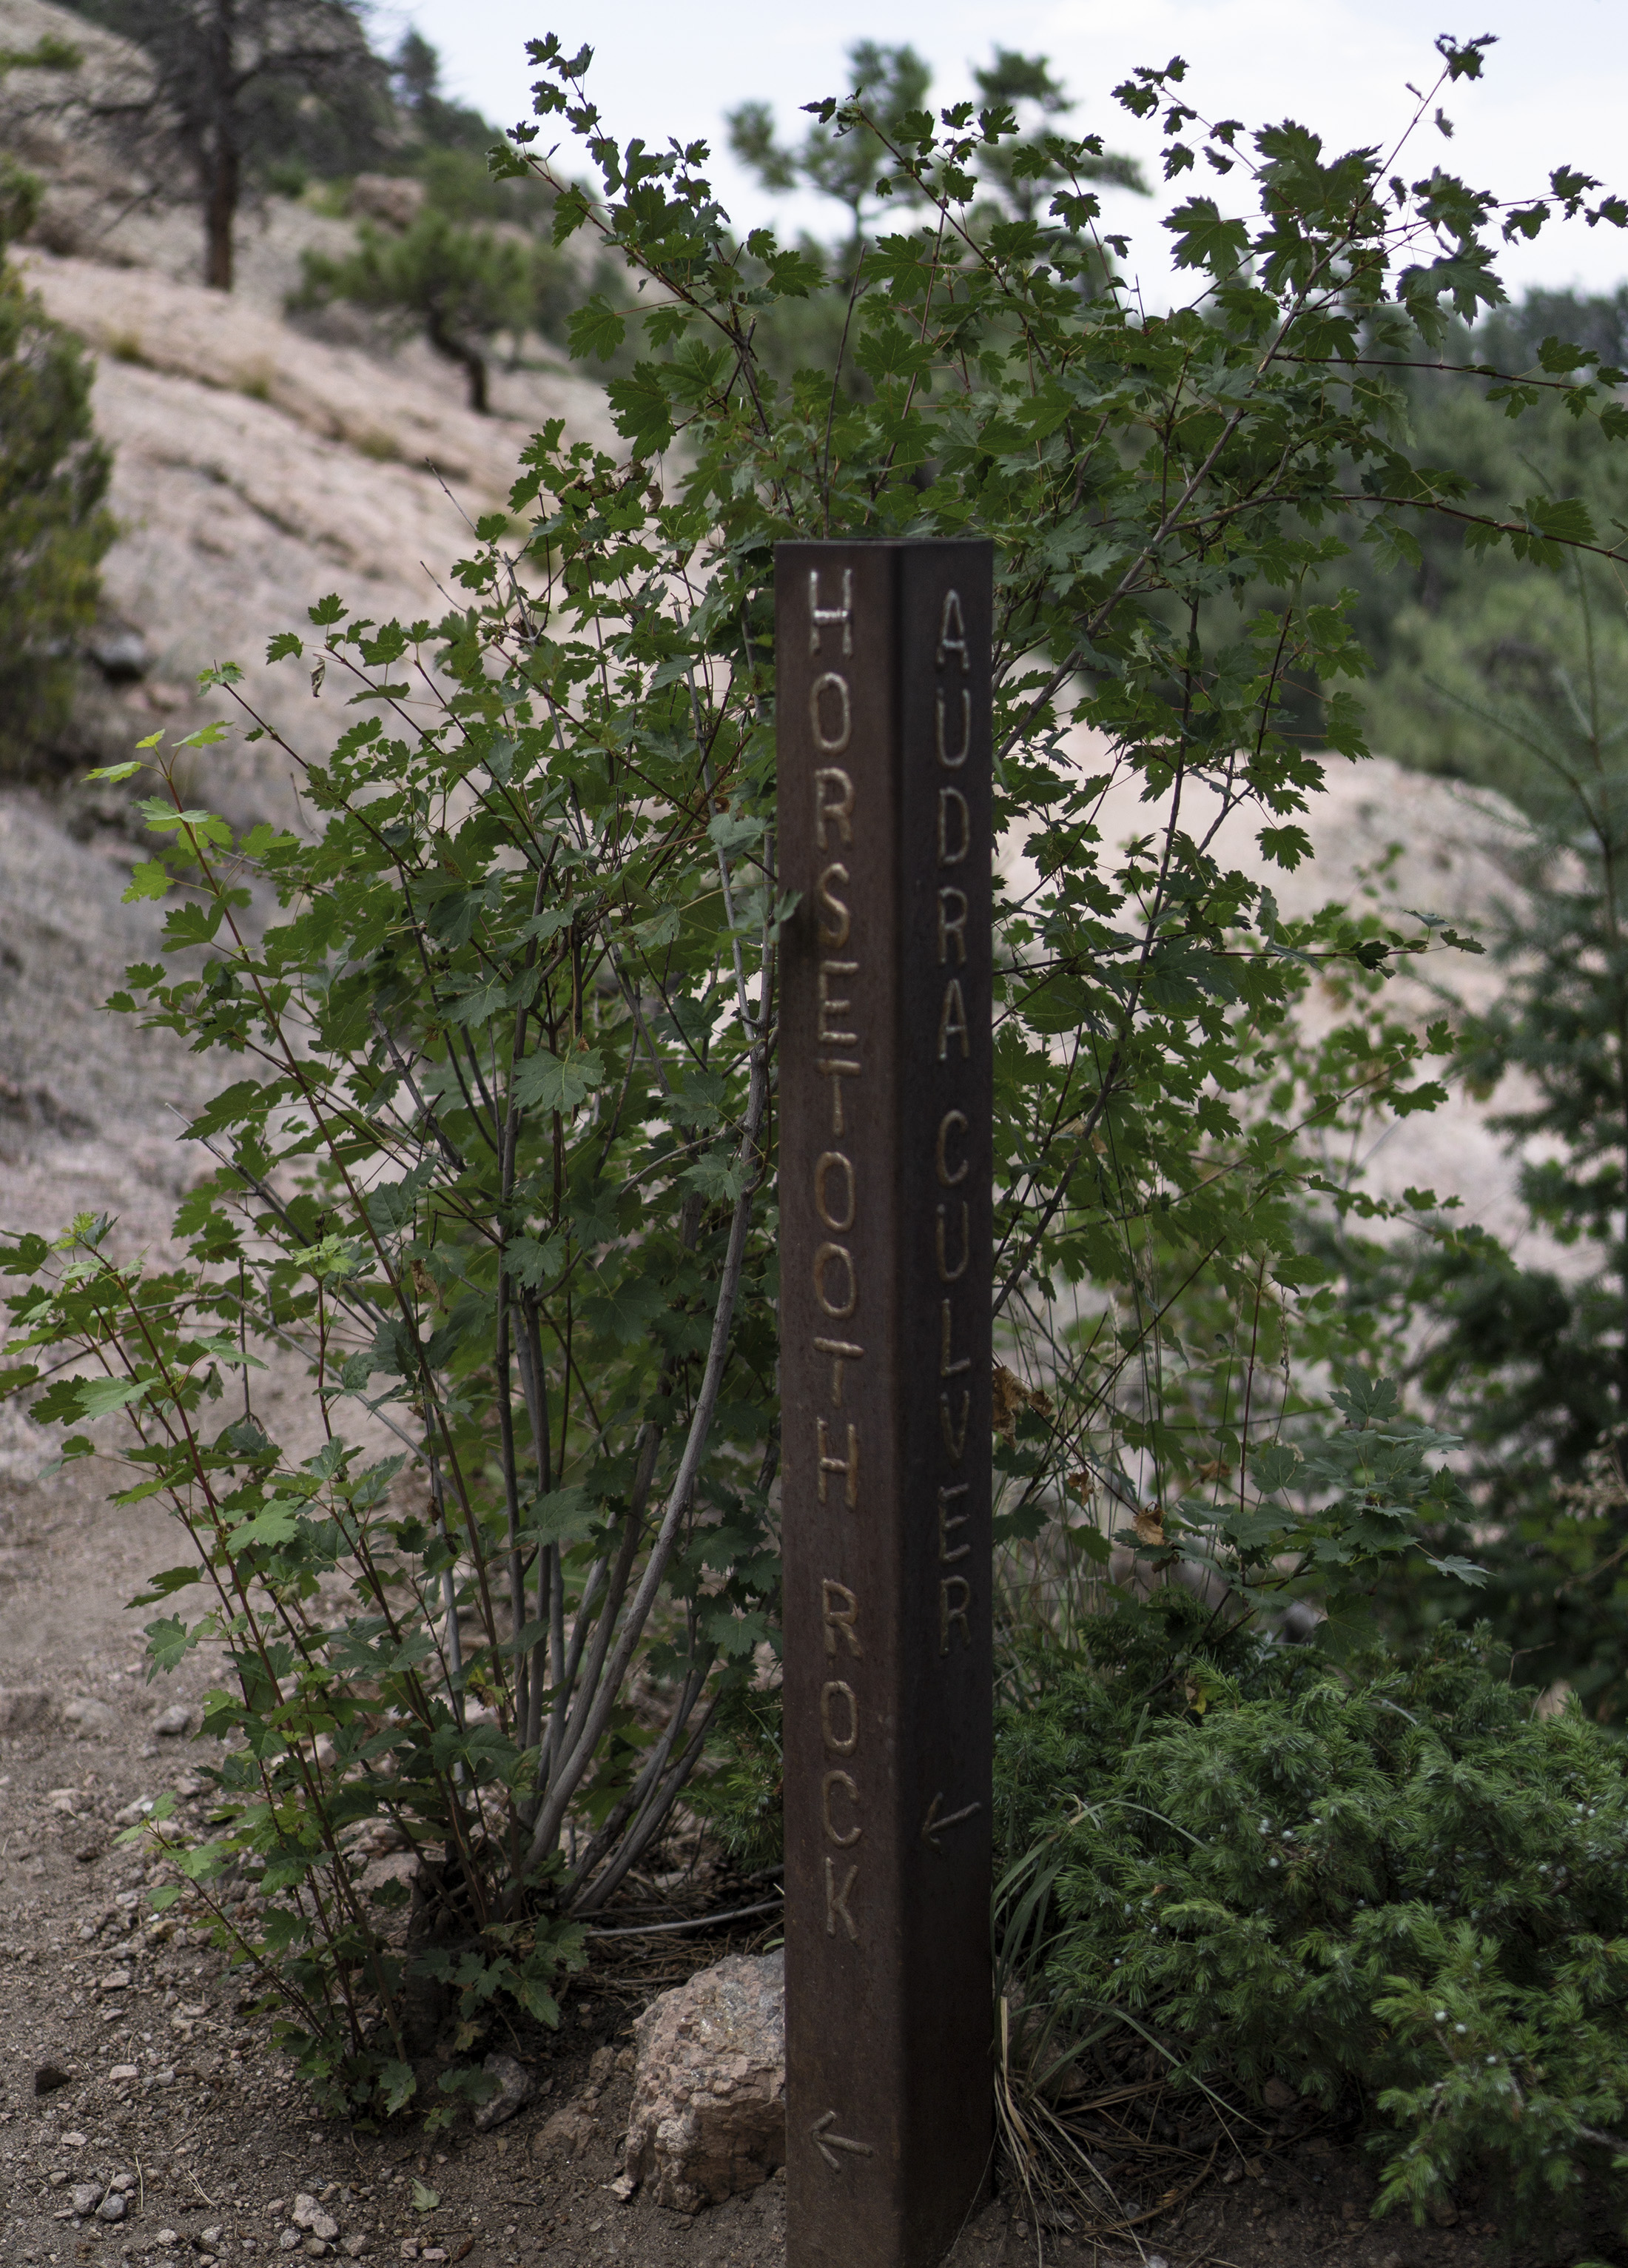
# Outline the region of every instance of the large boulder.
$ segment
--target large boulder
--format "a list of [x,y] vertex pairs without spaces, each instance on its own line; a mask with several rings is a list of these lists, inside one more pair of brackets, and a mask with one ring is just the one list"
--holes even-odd
[[625,2154],[626,2176],[650,2187],[655,2202],[687,2214],[763,2183],[784,2162],[786,2130],[783,1954],[728,1958],[656,1999],[636,2025],[637,2063]]

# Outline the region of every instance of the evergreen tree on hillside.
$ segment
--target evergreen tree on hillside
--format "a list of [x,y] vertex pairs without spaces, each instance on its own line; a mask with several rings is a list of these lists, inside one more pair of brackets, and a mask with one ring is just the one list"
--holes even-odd
[[[847,49],[850,81],[879,129],[838,131],[821,121],[794,148],[778,141],[772,109],[764,101],[748,101],[726,115],[733,153],[773,192],[810,187],[844,206],[850,216],[851,248],[860,246],[874,208],[877,177],[894,172],[888,144],[906,134],[911,119],[924,111],[932,78],[931,67],[911,48],[861,40]],[[1016,122],[1019,132],[991,139],[980,159],[979,174],[1000,213],[1026,220],[1046,210],[1061,177],[1057,162],[1059,122],[1075,106],[1044,58],[996,46],[991,63],[973,70],[985,114]],[[1104,183],[1148,193],[1135,160],[1104,151],[1096,138],[1067,144],[1070,180]],[[907,191],[895,179],[889,196],[892,204],[908,201]]]
[[[1060,178],[1052,146],[1060,120],[1076,106],[1052,73],[1047,58],[997,47],[990,64],[973,68],[973,77],[983,104],[992,111],[1010,109],[1023,124],[1027,111],[1036,122],[1014,140],[995,142],[983,156],[980,170],[1005,211],[1027,221],[1045,211]],[[1129,157],[1102,151],[1082,165],[1076,152],[1072,160],[1079,179],[1149,194],[1139,164]]]
[[[1567,1256],[1563,1262],[1445,1224],[1436,1241],[1356,1255],[1351,1278],[1360,1304],[1390,1308],[1413,1344],[1413,1377],[1437,1419],[1466,1439],[1477,1513],[1475,1535],[1462,1539],[1490,1572],[1475,1612],[1492,1615],[1527,1677],[1567,1680],[1602,1719],[1628,1715],[1628,677],[1585,563],[1573,560],[1536,635],[1555,625],[1552,647],[1529,644],[1521,666],[1503,671],[1494,699],[1460,699],[1469,722],[1519,778],[1527,825],[1509,857],[1509,892],[1482,927],[1505,979],[1492,1005],[1461,1019],[1460,1071],[1518,1158],[1518,1189],[1533,1232]],[[1397,1606],[1405,1620],[1463,1609],[1429,1580]]]
[[[90,401],[92,364],[77,342],[52,322],[4,255],[10,244],[26,232],[38,210],[39,187],[33,178],[0,158],[0,763],[24,759],[64,721],[71,697],[76,650],[94,615],[99,587],[98,567],[116,530],[104,503],[111,467],[108,453],[93,435]],[[41,63],[38,51],[0,59],[0,76],[9,65]]]
[[771,107],[761,100],[744,103],[725,117],[732,150],[771,191],[782,192],[804,183],[847,208],[854,244],[862,239],[878,175],[891,171],[884,135],[891,138],[906,119],[923,107],[932,77],[931,68],[909,45],[890,46],[862,39],[847,50],[852,88],[880,125],[880,134],[863,128],[837,133],[826,123],[816,122],[795,149],[778,143]]
[[[1363,541],[1353,518],[1340,531],[1350,548],[1305,594],[1331,603],[1343,587],[1355,592],[1353,622],[1373,667],[1360,696],[1372,747],[1412,766],[1486,784],[1539,814],[1550,800],[1544,762],[1492,720],[1509,709],[1549,703],[1559,673],[1577,686],[1594,670],[1628,685],[1628,618],[1616,563],[1584,558],[1591,619],[1586,634],[1571,580],[1558,578],[1544,559],[1485,544],[1474,523],[1479,514],[1508,526],[1551,497],[1580,499],[1603,546],[1614,545],[1628,519],[1628,468],[1599,426],[1566,412],[1567,373],[1544,364],[1544,341],[1566,340],[1598,357],[1603,372],[1628,370],[1628,286],[1611,296],[1536,291],[1488,315],[1473,331],[1457,324],[1436,349],[1414,344],[1375,358],[1372,379],[1392,394],[1398,421],[1440,473],[1451,509],[1418,530],[1412,560],[1384,555]],[[1316,694],[1300,702],[1307,744],[1322,746],[1326,729]],[[1264,590],[1261,603],[1280,608],[1284,600]]]
[[488,367],[492,342],[504,331],[517,338],[546,314],[565,273],[565,264],[550,246],[532,240],[517,230],[461,225],[431,204],[401,233],[363,224],[356,250],[338,259],[307,252],[303,286],[289,303],[297,309],[342,299],[394,318],[404,328],[421,328],[433,350],[465,372],[469,408],[484,416],[489,410]]
[[143,48],[152,68],[151,85],[86,105],[88,114],[166,195],[191,191],[203,210],[205,282],[213,289],[233,288],[235,221],[241,203],[276,173],[302,159],[319,173],[355,171],[389,154],[395,132],[386,66],[370,49],[356,0],[79,0],[79,12]]

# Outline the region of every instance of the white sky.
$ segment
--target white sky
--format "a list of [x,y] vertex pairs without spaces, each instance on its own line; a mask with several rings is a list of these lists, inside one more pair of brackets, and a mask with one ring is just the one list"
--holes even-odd
[[[843,51],[857,37],[911,43],[934,65],[935,105],[971,93],[969,62],[986,59],[993,43],[1046,55],[1079,103],[1071,122],[1140,156],[1155,182],[1157,135],[1112,104],[1109,92],[1134,65],[1186,56],[1190,99],[1207,117],[1241,116],[1250,126],[1293,116],[1341,147],[1395,137],[1414,108],[1404,82],[1428,88],[1440,67],[1431,44],[1437,30],[1499,35],[1482,83],[1457,85],[1446,107],[1457,129],[1450,144],[1426,127],[1409,148],[1410,179],[1439,162],[1504,196],[1539,192],[1552,165],[1570,162],[1628,194],[1628,10],[1620,0],[1475,0],[1468,13],[1421,11],[1415,0],[826,0],[792,7],[781,0],[380,0],[378,31],[411,20],[442,50],[447,87],[506,126],[531,111],[524,40],[552,29],[574,50],[586,41],[597,50],[589,87],[619,138],[709,140],[715,152],[711,178],[737,222],[770,218],[835,235],[841,214],[823,200],[769,197],[728,158],[722,122],[724,111],[754,96],[774,104],[784,139],[802,132],[801,103],[846,92]],[[1628,232],[1552,222],[1535,245],[1506,248],[1500,270],[1507,282],[1609,290],[1628,276]],[[1157,215],[1191,190],[1192,174],[1148,200],[1110,192],[1107,221],[1133,236],[1133,261],[1150,305],[1169,304],[1171,277]],[[1206,185],[1225,202],[1226,186],[1199,166]]]

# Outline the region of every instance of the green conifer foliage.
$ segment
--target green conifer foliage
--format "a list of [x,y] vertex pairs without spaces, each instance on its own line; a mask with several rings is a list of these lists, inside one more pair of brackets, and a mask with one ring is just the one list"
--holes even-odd
[[480,415],[488,411],[488,358],[493,341],[503,332],[517,335],[563,312],[569,295],[561,296],[562,260],[550,247],[492,227],[466,225],[431,204],[400,234],[363,225],[356,250],[337,259],[308,253],[304,259],[304,282],[293,305],[310,306],[339,298],[396,317],[410,327],[421,327],[433,350],[465,371],[468,406]]
[[[1602,1721],[1620,1722],[1628,1705],[1628,1484],[1622,1455],[1628,1439],[1628,684],[1617,610],[1599,606],[1597,577],[1574,562],[1554,644],[1531,647],[1522,682],[1505,681],[1497,698],[1456,703],[1485,744],[1520,767],[1523,821],[1507,837],[1508,887],[1485,925],[1502,987],[1490,1006],[1459,1015],[1460,1073],[1511,1144],[1530,1236],[1510,1249],[1479,1228],[1457,1229],[1447,1215],[1421,1245],[1348,1250],[1355,1300],[1391,1315],[1409,1344],[1415,1386],[1472,1448],[1467,1479],[1477,1505],[1474,1551],[1489,1573],[1480,1606],[1537,1683],[1566,1679]],[[1463,1610],[1429,1579],[1394,1588],[1392,1608],[1403,1627]]]
[[26,229],[37,207],[39,188],[30,177],[8,166],[0,171],[0,763],[24,762],[63,721],[70,700],[77,639],[93,617],[99,590],[99,564],[115,534],[114,522],[103,504],[112,465],[108,452],[94,437],[90,397],[93,366],[77,342],[47,319],[43,307],[4,256],[5,247]]
[[[788,191],[802,180],[844,206],[849,213],[854,245],[862,239],[867,211],[875,203],[877,176],[891,172],[888,143],[923,106],[931,81],[931,68],[909,45],[890,46],[862,39],[851,45],[846,55],[856,99],[863,99],[880,131],[861,125],[834,132],[827,119],[822,116],[795,149],[777,143],[771,107],[761,101],[747,102],[728,115],[726,122],[734,153],[773,191]],[[907,183],[891,191],[910,204],[919,201]]]
[[1001,1721],[997,1784],[1011,1851],[1039,1837],[1009,1877],[1037,1937],[1034,1886],[1050,1873],[1054,1935],[1030,1992],[1058,2011],[1051,2038],[1081,2037],[1116,2016],[1153,2034],[1182,2080],[1258,2090],[1274,2077],[1365,2131],[1382,2165],[1377,2207],[1425,2215],[1464,2173],[1491,2185],[1504,2229],[1580,2219],[1590,2177],[1624,2203],[1628,2039],[1620,2012],[1628,1955],[1628,1795],[1617,1749],[1574,1707],[1543,1719],[1488,1644],[1490,1633],[1440,1633],[1427,1655],[1405,1668],[1378,1652],[1333,1675],[1314,1652],[1239,1635],[1210,1646],[1202,1677],[1172,1684],[1164,1674],[1172,1622],[1197,1616],[1192,1603],[1167,1593],[1168,1617],[1107,1619],[1089,1658]]

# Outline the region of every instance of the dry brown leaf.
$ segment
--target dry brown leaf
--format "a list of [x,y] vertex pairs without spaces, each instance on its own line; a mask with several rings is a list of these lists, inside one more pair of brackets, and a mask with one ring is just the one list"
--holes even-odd
[[1016,1415],[1028,1403],[1028,1390],[1020,1378],[1004,1365],[997,1364],[994,1366],[992,1390],[992,1429],[1009,1444],[1015,1440]]

